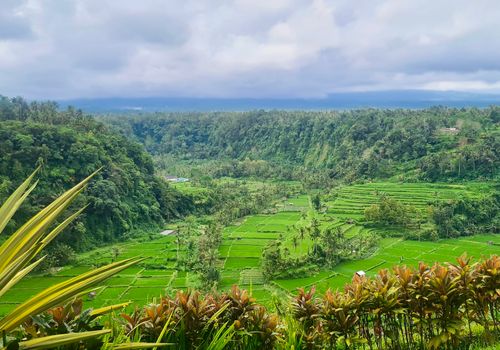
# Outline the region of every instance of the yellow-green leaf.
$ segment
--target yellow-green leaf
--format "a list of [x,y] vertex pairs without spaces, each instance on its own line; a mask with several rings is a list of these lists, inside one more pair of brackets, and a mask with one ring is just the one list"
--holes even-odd
[[106,314],[115,310],[124,308],[125,307],[131,304],[129,303],[131,302],[124,302],[126,303],[117,304],[104,307],[95,309],[91,311],[90,315],[96,317],[101,315]]
[[44,349],[48,349],[62,346],[68,344],[79,342],[85,340],[102,336],[106,334],[111,333],[111,330],[100,330],[96,331],[92,331],[79,333],[72,333],[56,335],[38,338],[33,339],[19,343],[19,350]]
[[173,343],[151,343],[137,342],[133,342],[131,343],[126,343],[114,346],[113,349],[118,350],[142,349],[146,349],[158,347],[173,346],[177,344]]

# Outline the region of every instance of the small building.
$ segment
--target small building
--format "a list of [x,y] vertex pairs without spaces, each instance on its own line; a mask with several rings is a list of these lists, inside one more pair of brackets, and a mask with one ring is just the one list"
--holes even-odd
[[361,270],[358,271],[354,274],[359,277],[365,277],[366,275],[365,271]]
[[161,232],[160,231],[160,235],[166,236],[173,235],[174,235],[178,232],[175,230],[167,229],[169,230],[165,230]]
[[445,127],[440,129],[441,132],[450,133],[458,133],[460,130],[458,128],[454,127]]
[[188,178],[180,177],[169,175],[168,175],[164,178],[168,181],[177,183],[188,182],[191,180]]

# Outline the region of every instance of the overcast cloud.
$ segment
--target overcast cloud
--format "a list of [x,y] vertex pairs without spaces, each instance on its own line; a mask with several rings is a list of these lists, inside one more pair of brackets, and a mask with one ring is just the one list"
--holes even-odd
[[11,96],[20,95],[30,98],[45,98],[174,96],[197,97],[322,97],[334,92],[409,89],[451,90],[500,93],[500,3],[496,0],[319,0],[315,1],[287,0],[167,0],[62,0],[2,0],[0,16],[0,94]]

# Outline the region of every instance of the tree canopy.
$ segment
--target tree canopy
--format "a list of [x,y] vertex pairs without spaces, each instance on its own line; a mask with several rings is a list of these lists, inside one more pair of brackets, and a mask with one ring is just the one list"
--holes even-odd
[[[402,175],[415,180],[437,181],[463,179],[492,178],[498,176],[500,161],[498,153],[500,146],[499,107],[492,107],[487,109],[435,107],[423,110],[386,110],[370,109],[347,111],[263,111],[212,113],[166,113],[120,116],[106,116],[102,119],[120,129],[122,133],[139,141],[154,155],[168,156],[183,160],[203,159],[224,161],[232,166],[225,166],[226,173],[250,172],[264,174],[267,161],[268,172],[279,173],[276,168],[286,169],[285,173],[290,175],[290,167],[327,171],[330,177],[351,180],[362,178],[385,178]],[[304,172],[297,172],[294,177],[300,177]],[[246,162],[244,166],[234,161]],[[224,168],[220,163],[219,170]]]
[[10,225],[10,229],[27,218],[52,199],[54,195],[61,193],[67,188],[98,169],[102,169],[79,199],[79,204],[88,203],[88,207],[82,215],[59,239],[59,243],[63,242],[79,250],[87,248],[98,242],[102,243],[112,241],[134,230],[152,226],[159,227],[162,223],[190,210],[192,204],[189,199],[169,186],[161,179],[155,176],[152,159],[140,144],[132,141],[113,131],[103,124],[77,110],[70,108],[64,111],[59,111],[54,103],[28,103],[21,98],[10,99],[0,96],[0,201],[4,200],[9,193],[29,174],[40,164],[42,168],[38,188],[33,194],[29,205],[23,206]]

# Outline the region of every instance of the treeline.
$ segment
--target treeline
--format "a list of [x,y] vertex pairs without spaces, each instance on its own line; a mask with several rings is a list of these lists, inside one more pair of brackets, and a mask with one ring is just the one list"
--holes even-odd
[[239,179],[234,181],[219,180],[215,180],[207,176],[201,176],[190,181],[194,189],[192,190],[186,189],[182,191],[189,197],[194,206],[192,213],[194,215],[213,215],[219,224],[224,225],[229,225],[234,221],[248,215],[260,213],[265,210],[271,210],[273,203],[279,199],[288,198],[294,195],[301,193],[299,186],[292,183],[281,182],[253,184],[244,180]]
[[113,131],[102,123],[72,108],[62,111],[58,110],[57,105],[49,102],[40,103],[36,102],[29,103],[20,98],[10,99],[0,96],[0,202],[4,201],[10,192],[38,166],[42,166],[37,190],[32,193],[30,203],[23,206],[7,228],[7,234],[24,221],[66,189],[98,169],[103,168],[78,200],[77,207],[88,203],[88,208],[58,239],[51,249],[59,255],[69,251],[87,249],[95,245],[116,240],[134,231],[149,228],[158,228],[165,222],[193,210],[192,200],[167,185],[165,181],[155,176],[153,162],[142,146]]
[[152,157],[159,171],[168,174],[173,174],[195,179],[203,177],[218,178],[226,177],[237,178],[249,178],[279,180],[292,180],[309,174],[306,168],[297,166],[259,159],[254,160],[247,158],[242,160],[234,159],[214,159],[208,160],[192,159],[180,160],[174,156],[156,155]]
[[[103,117],[105,121],[120,129],[126,135],[142,142],[152,154],[184,160],[189,159],[220,160],[264,160],[273,164],[326,171],[330,177],[351,180],[362,178],[386,178],[400,175],[411,180],[441,181],[445,180],[489,178],[498,176],[500,161],[498,153],[500,146],[500,108],[494,107],[486,109],[466,108],[460,109],[436,107],[424,110],[383,110],[369,109],[343,112],[329,111],[322,112],[256,111],[240,113],[165,113]],[[234,165],[222,171],[226,174],[234,171]],[[297,172],[291,175],[298,179],[303,173]],[[257,170],[261,164],[253,164]]]
[[490,195],[484,198],[476,199],[465,198],[453,201],[443,202],[436,203],[432,208],[431,214],[433,220],[436,225],[437,233],[440,238],[450,238],[488,232],[495,233],[499,233],[500,229],[500,195],[497,189]]
[[430,203],[425,214],[414,207],[404,204],[399,201],[384,194],[379,197],[378,201],[365,209],[364,214],[365,224],[388,225],[412,229],[403,231],[404,238],[419,240],[423,239],[428,240],[446,239],[473,235],[481,233],[498,233],[500,229],[500,196],[497,188],[493,187],[490,194],[476,198],[462,198],[445,201],[437,201]]

